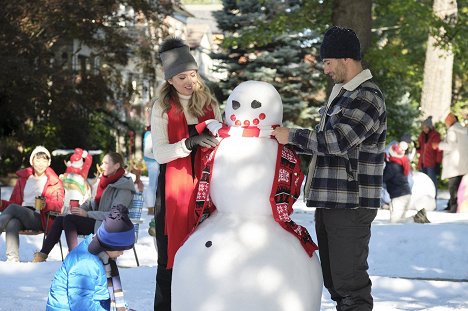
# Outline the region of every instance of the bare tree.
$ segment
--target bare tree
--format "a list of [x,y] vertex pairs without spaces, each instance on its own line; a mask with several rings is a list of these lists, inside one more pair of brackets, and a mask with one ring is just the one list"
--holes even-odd
[[360,40],[363,55],[370,45],[371,41],[371,26],[372,20],[371,18],[372,0],[334,0],[333,4],[332,23],[337,26],[341,26],[350,28],[354,30]]
[[[422,116],[425,117],[432,115],[435,121],[441,121],[450,108],[452,96],[452,82],[454,55],[449,47],[443,48],[437,45],[437,37],[442,37],[446,31],[440,27],[438,36],[430,35],[428,39],[424,71],[423,90],[422,89],[421,106]],[[442,20],[450,22],[455,22],[457,14],[457,4],[456,0],[434,0],[433,7],[434,14]]]

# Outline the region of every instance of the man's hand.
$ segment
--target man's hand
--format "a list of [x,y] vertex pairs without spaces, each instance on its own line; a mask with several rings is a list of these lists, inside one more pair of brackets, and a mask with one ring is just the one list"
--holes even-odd
[[288,139],[289,135],[289,129],[287,128],[282,127],[278,127],[272,131],[272,136],[274,136],[280,144],[287,144],[289,143]]
[[433,142],[432,144],[432,148],[435,150],[436,148],[437,150],[439,146],[439,142]]

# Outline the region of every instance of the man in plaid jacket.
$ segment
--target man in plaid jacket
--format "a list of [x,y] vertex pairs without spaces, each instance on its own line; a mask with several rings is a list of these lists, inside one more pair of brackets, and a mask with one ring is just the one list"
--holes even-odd
[[380,206],[380,194],[382,183],[386,129],[386,112],[383,93],[373,81],[371,71],[362,69],[359,39],[353,30],[334,26],[325,33],[320,52],[320,56],[324,63],[324,73],[330,76],[335,83],[326,106],[321,109],[321,121],[315,130],[278,128],[272,132],[280,144],[292,144],[298,151],[312,155],[305,188],[307,206],[316,207],[315,220],[324,284],[337,304],[337,310],[373,310],[373,299],[371,293],[371,281],[367,272],[368,247],[371,234],[371,224],[375,217]]

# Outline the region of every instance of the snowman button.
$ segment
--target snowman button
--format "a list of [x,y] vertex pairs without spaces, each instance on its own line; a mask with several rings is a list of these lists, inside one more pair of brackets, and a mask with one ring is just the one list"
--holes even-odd
[[205,244],[206,247],[208,248],[212,246],[212,242],[211,241],[207,241]]

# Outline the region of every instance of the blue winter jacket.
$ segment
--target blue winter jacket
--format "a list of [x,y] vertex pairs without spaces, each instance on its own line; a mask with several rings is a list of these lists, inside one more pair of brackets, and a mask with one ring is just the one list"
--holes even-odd
[[56,273],[49,292],[46,310],[85,310],[89,311],[94,310],[110,310],[110,298],[107,286],[107,279],[103,263],[99,257],[88,252],[88,246],[92,239],[92,235],[90,235],[67,255],[61,267]]

